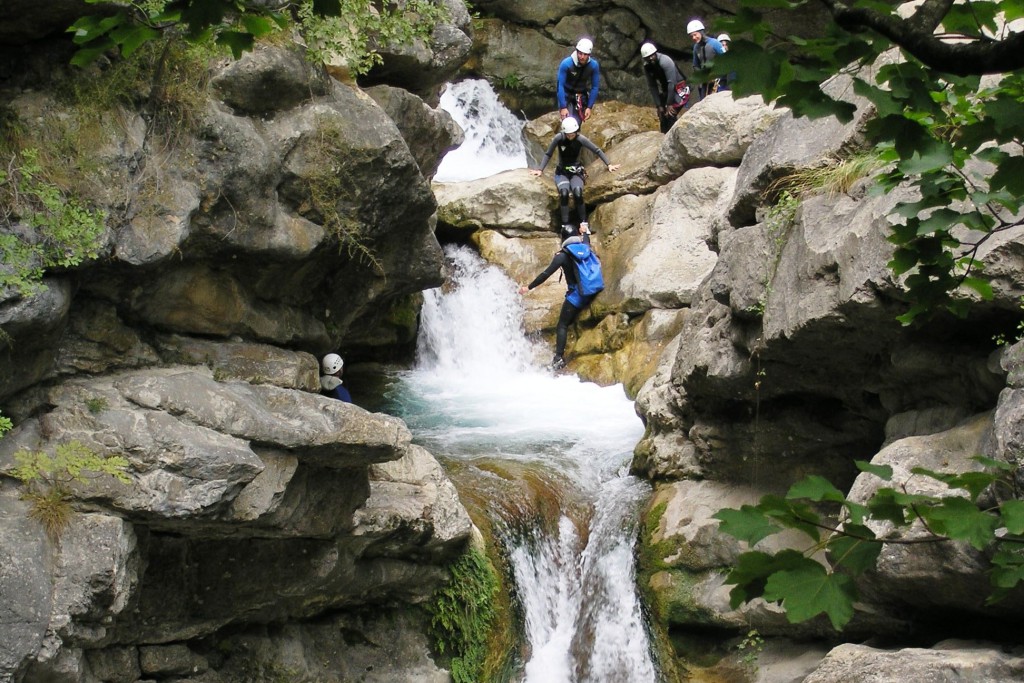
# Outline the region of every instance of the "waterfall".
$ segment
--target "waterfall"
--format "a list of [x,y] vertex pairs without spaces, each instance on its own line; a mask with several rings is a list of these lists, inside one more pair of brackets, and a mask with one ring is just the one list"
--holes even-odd
[[[550,346],[529,340],[523,332],[524,307],[516,283],[465,246],[446,246],[447,285],[424,293],[415,369],[401,373],[395,392],[395,410],[406,420],[416,439],[445,461],[463,494],[482,497],[511,568],[525,632],[524,660],[519,680],[523,683],[652,683],[657,679],[647,629],[637,592],[633,558],[640,508],[649,494],[649,484],[628,474],[628,464],[644,429],[621,385],[604,388],[549,369],[539,361],[550,357]],[[469,81],[449,87],[441,102],[466,130],[466,144],[445,157],[438,180],[471,179],[526,165],[521,138],[522,123],[502,108],[486,81]]]
[[449,113],[465,132],[465,139],[462,145],[447,154],[442,161],[433,179],[438,182],[454,182],[478,179],[505,170],[527,167],[526,150],[522,135],[524,122],[518,119],[502,105],[494,91],[486,80],[465,80],[448,86],[440,100],[440,107]]
[[[642,683],[656,680],[645,623],[636,591],[633,558],[639,509],[649,492],[647,483],[628,475],[628,465],[643,428],[621,386],[601,387],[569,375],[558,375],[533,360],[542,355],[523,334],[523,307],[514,282],[466,247],[447,246],[450,283],[425,293],[415,368],[401,375],[397,410],[406,420],[416,439],[445,460],[460,461],[470,468],[482,463],[515,463],[555,494],[559,508],[551,524],[532,526],[534,515],[516,516],[522,506],[516,501],[493,501],[493,514],[511,566],[524,619],[528,654],[521,680],[525,683]],[[482,468],[480,477],[489,476],[490,469]]]

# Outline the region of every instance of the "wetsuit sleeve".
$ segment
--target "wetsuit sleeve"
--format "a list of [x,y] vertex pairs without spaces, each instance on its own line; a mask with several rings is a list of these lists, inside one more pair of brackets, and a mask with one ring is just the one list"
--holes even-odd
[[561,109],[566,108],[566,83],[568,71],[571,63],[571,56],[562,60],[559,66],[557,77],[556,93],[558,108]]
[[656,106],[660,106],[660,96],[658,91],[657,82],[653,69],[653,67],[650,68],[645,65],[644,69],[644,73],[651,96]]
[[339,385],[332,391],[331,395],[332,397],[347,403],[352,403],[352,401],[350,393],[344,385]]
[[599,89],[600,71],[599,62],[592,58],[591,62],[593,66],[592,73],[592,82],[587,107],[593,108],[598,98]]
[[565,256],[563,252],[559,251],[552,260],[548,267],[542,272],[527,286],[531,290],[540,285],[565,264]]
[[558,133],[552,140],[543,157],[539,166],[539,170],[543,171],[545,169],[551,158],[562,134]]
[[583,135],[579,135],[578,139],[581,145],[595,154],[606,166],[610,166],[611,163],[605,152],[594,143]]

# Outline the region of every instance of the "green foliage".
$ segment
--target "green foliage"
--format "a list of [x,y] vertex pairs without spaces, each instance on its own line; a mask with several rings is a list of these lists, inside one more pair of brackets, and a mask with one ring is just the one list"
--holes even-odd
[[518,73],[513,72],[502,77],[499,82],[500,87],[507,90],[518,90],[524,88],[524,81],[522,76]]
[[107,399],[103,397],[91,397],[85,400],[86,407],[90,413],[95,415],[101,413],[107,409],[109,404]]
[[[720,530],[750,545],[788,529],[797,530],[809,539],[804,552],[789,548],[773,554],[754,550],[742,553],[725,581],[734,586],[730,594],[733,608],[757,598],[782,604],[791,623],[801,622],[824,613],[838,631],[851,620],[858,597],[854,579],[874,567],[884,544],[961,541],[991,556],[992,602],[999,600],[1024,579],[1024,501],[1017,499],[1013,465],[981,457],[976,458],[987,470],[950,474],[914,467],[911,474],[942,482],[950,489],[944,497],[909,493],[906,486],[879,488],[864,504],[850,501],[824,477],[810,476],[794,484],[784,497],[767,495],[756,505],[720,510],[714,517],[720,521]],[[979,506],[983,493],[994,490],[1010,493],[1014,497],[988,509]],[[860,462],[859,469],[891,482],[892,468]],[[831,524],[819,511],[822,505],[840,506],[842,525]],[[878,538],[868,525],[872,522],[888,522],[895,527],[890,535]],[[920,539],[908,539],[901,531],[918,522],[928,534]],[[814,557],[821,550],[827,551],[827,566]]]
[[448,585],[438,590],[425,608],[431,616],[431,635],[440,654],[451,658],[450,667],[453,680],[457,683],[477,683],[483,679],[484,666],[487,658],[487,644],[490,630],[496,615],[494,602],[499,580],[484,553],[470,548],[451,568],[452,578]]
[[13,428],[13,424],[10,418],[4,416],[0,412],[0,439],[9,431]]
[[[993,336],[993,340],[997,346],[1002,346],[1014,343],[1024,338],[1024,318],[1016,324],[1016,333],[1012,339],[1008,339],[1005,334],[999,333]],[[1018,309],[1024,313],[1024,295],[1019,300]]]
[[[761,94],[765,101],[788,107],[798,116],[833,116],[848,122],[854,113],[853,105],[824,93],[819,84],[843,72],[852,78],[852,90],[872,103],[877,113],[866,127],[877,157],[891,168],[880,176],[884,192],[903,185],[915,189],[919,199],[896,205],[890,238],[895,248],[889,267],[905,284],[908,311],[899,319],[907,325],[919,315],[942,309],[964,316],[969,301],[959,293],[966,287],[982,297],[991,297],[991,287],[980,275],[979,249],[993,234],[1021,226],[1024,203],[1024,158],[1018,156],[1024,139],[1024,117],[1018,115],[1024,102],[1024,72],[1014,71],[983,85],[978,75],[959,76],[934,70],[904,50],[897,64],[878,58],[893,47],[893,41],[870,28],[897,20],[895,7],[866,0],[836,6],[837,21],[821,39],[788,38],[783,45],[772,34],[760,11],[768,8],[800,11],[809,0],[745,0],[734,19],[721,22],[734,38],[729,52],[714,61],[715,74],[739,73],[733,88],[737,95]],[[946,10],[944,29],[979,45],[994,41],[996,9],[1014,17],[1023,8],[1021,0],[999,3],[981,0]],[[970,70],[970,59],[964,56],[956,67]],[[866,23],[862,17],[880,17],[877,23]]]
[[344,206],[355,206],[361,189],[356,187],[346,173],[338,173],[338,160],[344,152],[341,143],[342,132],[330,122],[321,122],[319,136],[311,150],[313,172],[305,179],[310,198],[310,204],[315,214],[312,218],[317,221],[338,240],[339,250],[358,262],[370,265],[381,275],[385,275],[383,265],[363,236],[362,224],[350,211],[345,210]]
[[751,669],[756,668],[758,658],[763,650],[765,643],[763,638],[757,629],[751,629],[736,646],[737,651],[741,654],[741,661]]
[[[106,216],[104,212],[92,209],[48,179],[39,161],[38,150],[27,149],[12,158],[8,170],[0,173],[0,198],[6,211],[0,218],[9,229],[0,235],[0,290],[13,290],[23,296],[31,296],[41,289],[44,270],[56,267],[75,267],[85,260],[97,258],[103,245]],[[16,229],[16,224],[23,226],[24,230]]]
[[776,185],[767,191],[775,196],[775,202],[768,211],[764,220],[764,228],[768,242],[768,248],[765,253],[765,262],[762,281],[764,292],[755,305],[749,307],[748,312],[763,317],[772,286],[772,282],[777,271],[785,241],[795,221],[800,199],[796,193],[786,188],[780,190]]
[[[69,28],[79,49],[71,61],[78,66],[88,65],[104,54],[115,50],[127,58],[141,47],[165,35],[180,36],[190,41],[210,41],[229,49],[236,59],[252,48],[257,40],[296,23],[315,58],[323,60],[337,55],[347,61],[354,73],[363,73],[382,61],[377,49],[390,45],[404,45],[428,37],[436,24],[447,16],[445,5],[428,0],[407,0],[402,3],[378,3],[371,0],[298,0],[277,9],[241,0],[136,0],[124,3],[118,12],[84,16]],[[91,4],[106,4],[106,0],[86,0]]]
[[781,193],[786,193],[801,200],[813,195],[823,193],[829,197],[849,192],[856,181],[872,175],[886,163],[876,151],[856,153],[848,156],[826,158],[818,165],[797,170],[773,182],[765,193],[767,197],[777,196]]
[[426,0],[408,0],[400,5],[387,3],[381,9],[366,0],[339,0],[337,12],[324,13],[316,0],[304,0],[298,4],[296,16],[312,57],[324,63],[337,55],[347,62],[351,71],[356,74],[365,73],[383,61],[377,49],[388,46],[403,46],[428,38],[435,25],[448,16],[447,10],[442,4]]
[[9,474],[23,483],[22,498],[30,503],[30,517],[40,522],[49,536],[56,540],[69,523],[72,512],[70,503],[72,499],[71,486],[76,483],[87,485],[99,477],[109,476],[124,484],[131,482],[127,472],[129,461],[121,456],[104,457],[94,452],[77,440],[56,446],[52,455],[43,451],[20,450],[14,455],[16,466]]

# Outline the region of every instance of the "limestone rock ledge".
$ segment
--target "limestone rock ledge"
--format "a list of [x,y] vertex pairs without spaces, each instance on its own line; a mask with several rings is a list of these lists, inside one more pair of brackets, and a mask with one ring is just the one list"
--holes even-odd
[[[0,479],[0,549],[4,570],[0,587],[5,638],[0,653],[0,677],[66,674],[73,680],[137,680],[124,674],[138,666],[142,674],[187,675],[203,670],[202,681],[254,680],[228,666],[229,655],[275,629],[294,630],[296,640],[311,652],[323,645],[324,618],[337,623],[365,622],[364,642],[373,640],[368,633],[398,619],[413,624],[416,615],[400,617],[382,606],[423,602],[446,578],[444,564],[463,549],[472,527],[469,517],[435,458],[412,442],[403,421],[304,391],[232,380],[217,381],[206,366],[176,366],[77,380],[24,393],[12,407],[20,425],[0,442],[0,473],[9,474],[18,451],[52,451],[57,444],[78,441],[97,454],[126,456],[131,483],[125,485],[108,478],[72,485],[72,522],[57,540],[47,538],[10,478]],[[114,679],[93,671],[115,669],[119,658],[133,663]],[[247,666],[286,667],[280,660],[246,658]],[[424,642],[413,642],[422,666],[433,668]],[[210,652],[211,643],[233,634],[218,656]],[[323,659],[310,655],[301,668],[320,666]],[[402,641],[418,636],[405,631],[395,637]],[[339,629],[355,633],[361,628],[350,624]],[[356,617],[362,610],[373,610],[374,616]]]

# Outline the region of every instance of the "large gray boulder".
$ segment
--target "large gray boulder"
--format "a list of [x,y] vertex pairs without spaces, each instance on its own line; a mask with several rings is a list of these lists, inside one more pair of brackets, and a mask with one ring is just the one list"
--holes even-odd
[[0,473],[10,474],[20,451],[53,451],[57,445],[76,441],[95,455],[126,457],[129,484],[96,477],[69,485],[70,522],[59,543],[45,542],[40,526],[28,518],[28,505],[14,499],[14,486],[6,486],[0,502],[15,523],[0,529],[0,552],[14,560],[25,546],[42,543],[39,562],[6,562],[0,592],[12,630],[2,653],[0,677],[28,667],[36,676],[62,675],[78,681],[92,665],[108,671],[137,643],[168,645],[137,652],[142,674],[193,675],[205,669],[186,643],[231,624],[308,619],[333,609],[394,601],[421,602],[445,580],[444,564],[463,549],[473,526],[440,465],[424,448],[412,445],[410,432],[400,420],[315,394],[266,384],[215,380],[208,368],[178,366],[79,379],[25,393],[10,409],[19,425],[0,442]]
[[705,165],[739,165],[750,146],[783,112],[764,104],[760,97],[756,96],[735,99],[731,90],[713,94],[692,106],[667,133],[650,171],[651,175],[658,180],[664,182],[678,177],[688,169]]
[[439,108],[432,108],[419,98],[404,89],[382,85],[365,89],[367,93],[383,108],[398,127],[411,150],[424,177],[429,179],[434,176],[446,152],[458,147],[465,139],[464,133],[448,112]]
[[440,0],[439,4],[447,15],[434,26],[428,38],[403,41],[395,40],[386,44],[375,41],[373,46],[382,57],[382,62],[374,67],[363,79],[374,84],[387,84],[407,89],[435,105],[440,85],[451,79],[467,59],[473,44],[471,18],[465,2],[461,0]]
[[902,681],[907,680],[939,680],[951,683],[996,683],[1021,679],[1024,675],[1024,660],[986,643],[951,640],[941,642],[930,648],[904,648],[890,650],[849,643],[841,645],[832,650],[812,673],[804,679],[804,683],[859,683],[866,680]]
[[503,172],[479,180],[453,183],[434,183],[433,188],[438,204],[438,220],[441,225],[468,232],[485,228],[495,229],[507,236],[523,236],[551,231],[557,228],[557,211],[558,195],[553,183],[548,177],[535,178],[522,168]]
[[691,304],[696,292],[717,261],[717,255],[710,248],[711,226],[706,217],[715,213],[731,191],[734,172],[730,169],[701,168],[691,171],[678,180],[661,187],[654,193],[647,225],[643,231],[631,230],[627,239],[620,239],[621,248],[615,255],[614,262],[622,266],[611,268],[611,296],[602,298],[602,305],[615,306],[620,296],[624,310],[632,311],[650,308],[677,308]]

